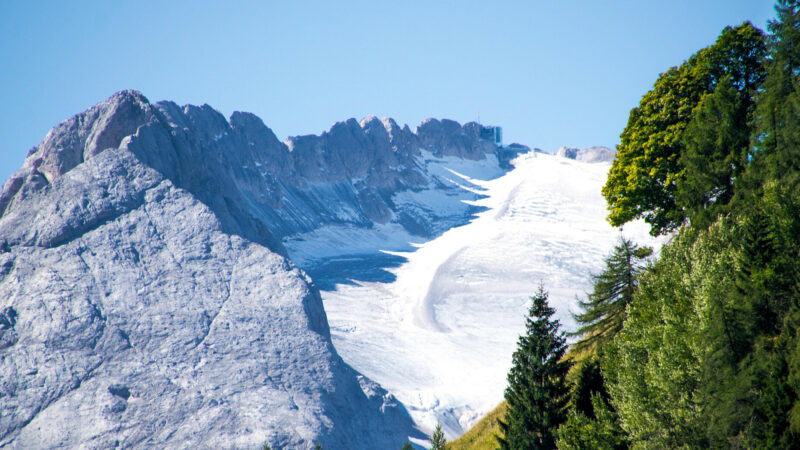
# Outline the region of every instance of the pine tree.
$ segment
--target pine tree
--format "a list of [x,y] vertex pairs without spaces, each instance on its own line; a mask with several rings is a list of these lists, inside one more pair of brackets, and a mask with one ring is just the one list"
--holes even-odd
[[622,328],[626,315],[626,307],[632,301],[637,285],[637,277],[644,268],[644,260],[653,253],[650,247],[639,247],[630,240],[620,238],[619,244],[615,247],[612,253],[606,260],[606,268],[598,275],[593,277],[594,281],[594,290],[588,297],[588,301],[578,301],[584,312],[574,316],[576,320],[581,326],[578,330],[570,335],[582,337],[580,341],[573,345],[573,350],[577,352],[587,351],[595,353],[610,341]]
[[441,426],[438,422],[431,437],[431,441],[432,445],[430,450],[445,450],[446,440]]
[[560,322],[552,318],[556,311],[547,304],[548,295],[541,285],[536,295],[532,297],[532,303],[526,323],[526,334],[519,338],[517,350],[513,354],[505,396],[508,406],[504,419],[499,422],[504,436],[498,440],[502,449],[555,449],[557,427],[566,420],[568,397],[569,391],[566,378],[571,363],[562,360],[567,348],[564,333],[559,330]]
[[413,448],[410,442],[406,441],[401,449],[402,450],[413,450]]

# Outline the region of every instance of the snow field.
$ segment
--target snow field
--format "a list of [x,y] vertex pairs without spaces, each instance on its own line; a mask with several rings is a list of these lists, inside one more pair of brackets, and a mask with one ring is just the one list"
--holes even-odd
[[[336,348],[347,363],[391,392],[406,406],[419,427],[428,432],[440,421],[449,440],[462,434],[503,399],[507,373],[518,337],[523,331],[530,297],[542,282],[566,331],[575,328],[571,313],[576,311],[577,299],[591,289],[591,275],[602,270],[604,257],[611,251],[621,233],[606,222],[605,203],[600,192],[610,166],[607,162],[591,164],[533,152],[518,157],[514,169],[502,176],[489,180],[472,177],[497,177],[496,166],[484,161],[485,168],[455,159],[434,162],[442,176],[449,176],[453,182],[482,192],[487,197],[471,203],[487,208],[468,224],[448,230],[434,240],[414,246],[414,237],[394,229],[370,230],[372,238],[359,238],[358,247],[408,251],[392,252],[408,259],[402,266],[386,269],[396,277],[393,282],[357,282],[321,292]],[[660,245],[647,234],[648,226],[636,222],[622,230],[622,234],[640,244]],[[327,254],[345,247],[348,233],[328,230],[319,233],[335,233],[335,243],[324,247]],[[311,246],[288,246],[292,257],[311,258]]]

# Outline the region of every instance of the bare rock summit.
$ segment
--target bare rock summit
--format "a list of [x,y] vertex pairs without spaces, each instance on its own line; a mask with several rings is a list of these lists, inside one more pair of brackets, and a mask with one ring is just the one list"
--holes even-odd
[[[318,442],[328,449],[399,448],[410,435],[420,437],[404,408],[391,395],[344,363],[334,349],[319,292],[309,278],[288,259],[279,237],[298,228],[313,228],[316,221],[336,221],[310,185],[329,189],[349,177],[363,177],[363,187],[344,191],[353,209],[352,221],[391,220],[392,206],[381,207],[381,189],[423,182],[413,171],[386,176],[387,168],[409,162],[417,137],[392,122],[340,123],[322,137],[292,139],[285,145],[252,114],[235,113],[229,121],[207,105],[179,107],[172,102],[151,103],[137,91],[124,91],[55,127],[4,185],[0,194],[0,448],[259,448],[266,442],[274,448],[312,448]],[[359,147],[352,163],[342,164],[344,148]]]

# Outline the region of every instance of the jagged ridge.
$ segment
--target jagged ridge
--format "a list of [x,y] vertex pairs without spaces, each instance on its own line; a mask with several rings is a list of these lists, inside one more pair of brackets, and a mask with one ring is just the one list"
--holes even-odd
[[[419,163],[420,149],[427,149],[435,156],[453,156],[476,160],[495,153],[502,164],[519,152],[528,149],[521,146],[510,151],[480,139],[481,125],[473,122],[462,125],[450,120],[427,119],[413,132],[406,126],[401,127],[392,119],[366,118],[359,123],[354,118],[335,124],[323,134],[291,137],[284,144],[252,113],[234,112],[229,121],[208,105],[180,107],[168,100],[152,104],[137,91],[121,91],[108,100],[57,126],[27,158],[23,167],[6,182],[0,195],[0,214],[5,215],[17,200],[45,188],[48,183],[104,150],[122,145],[146,164],[163,174],[177,186],[189,191],[210,207],[220,219],[226,232],[242,236],[285,254],[279,240],[285,236],[310,231],[326,224],[350,224],[363,227],[395,221],[414,233],[429,237],[442,230],[393,204],[392,197],[397,191],[422,189],[430,183]],[[10,244],[49,246],[50,242],[32,239],[33,232],[26,238],[12,237]]]
[[[418,436],[406,411],[388,393],[347,366],[334,350],[319,293],[308,278],[287,259],[282,245],[267,226],[292,215],[283,204],[290,195],[305,195],[312,204],[315,182],[334,186],[346,178],[358,195],[351,178],[371,169],[336,165],[336,141],[370,136],[368,124],[343,123],[303,147],[297,138],[284,147],[255,116],[236,112],[229,122],[208,106],[179,108],[170,102],[151,104],[138,92],[125,91],[55,127],[4,186],[0,198],[0,405],[0,446],[31,448],[62,446],[113,447],[194,445],[256,447],[266,441],[281,448],[311,448],[315,440],[330,448],[399,447],[410,434]],[[317,149],[328,159],[326,176],[310,182],[294,164],[302,148]],[[368,187],[374,186],[366,172],[362,181]],[[363,201],[355,194],[353,204],[361,206]],[[402,173],[396,179],[411,183]]]

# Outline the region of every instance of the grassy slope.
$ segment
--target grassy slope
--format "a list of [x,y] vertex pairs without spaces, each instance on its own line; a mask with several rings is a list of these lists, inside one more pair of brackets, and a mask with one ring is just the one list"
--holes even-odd
[[505,413],[507,403],[503,402],[483,418],[460,438],[447,444],[447,450],[496,450],[499,446],[495,436],[500,432],[498,423],[498,419],[501,419]]

